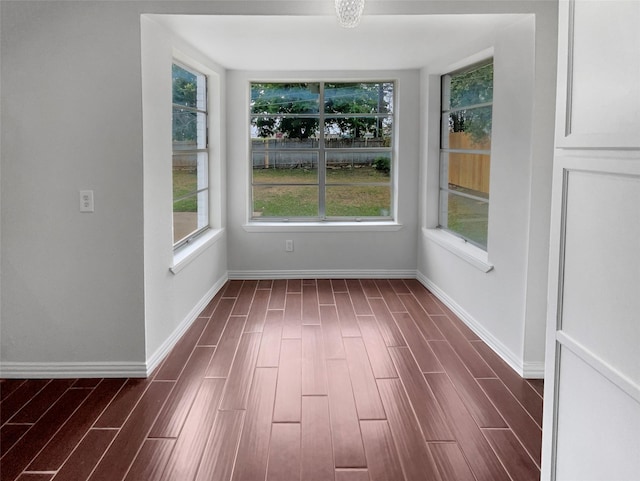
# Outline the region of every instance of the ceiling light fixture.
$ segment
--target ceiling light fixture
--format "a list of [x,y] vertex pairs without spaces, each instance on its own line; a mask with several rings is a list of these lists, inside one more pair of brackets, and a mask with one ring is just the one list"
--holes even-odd
[[359,24],[364,8],[365,0],[335,0],[335,7],[339,23],[342,27],[349,28],[355,27]]

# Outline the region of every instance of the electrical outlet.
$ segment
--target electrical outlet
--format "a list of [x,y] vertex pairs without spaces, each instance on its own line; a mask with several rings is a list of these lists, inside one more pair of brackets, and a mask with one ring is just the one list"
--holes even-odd
[[285,243],[285,251],[288,252],[292,252],[294,251],[294,247],[293,240],[286,240]]
[[79,192],[80,196],[80,212],[84,212],[93,213],[94,211],[94,198],[92,190],[83,190]]

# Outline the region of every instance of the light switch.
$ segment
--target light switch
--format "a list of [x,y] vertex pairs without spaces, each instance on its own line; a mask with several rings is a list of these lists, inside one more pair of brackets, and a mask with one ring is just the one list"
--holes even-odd
[[80,212],[94,213],[94,198],[92,190],[81,190],[80,193]]

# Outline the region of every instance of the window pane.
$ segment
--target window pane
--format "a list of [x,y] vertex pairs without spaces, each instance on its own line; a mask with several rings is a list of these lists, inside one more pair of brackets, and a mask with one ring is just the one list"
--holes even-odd
[[325,146],[328,148],[340,148],[363,147],[371,148],[382,147],[391,147],[392,117],[371,117],[327,118],[325,121],[325,127],[324,131],[325,139]]
[[445,228],[460,235],[464,238],[485,249],[487,248],[488,216],[488,202],[461,196],[451,192],[441,191],[441,212],[440,225]]
[[286,186],[253,186],[253,217],[318,217],[318,186]]
[[327,184],[348,183],[390,182],[391,152],[363,152],[355,150],[353,151],[331,151],[326,153],[326,163],[327,169],[326,180]]
[[[173,63],[172,70],[172,82],[173,86],[172,93],[173,103],[176,104],[194,108],[197,108],[199,103],[198,100],[199,95],[198,88],[198,76],[195,74]],[[200,98],[205,96],[201,93]]]
[[489,195],[490,169],[490,155],[478,154],[447,153],[443,151],[441,165],[441,174],[447,176],[440,181],[443,188],[448,184],[448,188],[457,190],[472,195],[488,199]]
[[326,83],[324,93],[325,113],[351,114],[358,113],[393,113],[393,83],[377,83]]
[[173,156],[173,198],[176,200],[189,194],[193,194],[197,191],[208,187],[208,158],[207,153],[202,152],[200,153],[178,153]]
[[455,149],[480,150],[491,150],[492,107],[487,107],[469,109],[458,111],[449,114],[445,118],[446,125],[442,126],[448,134],[443,136],[443,143],[442,148]]
[[188,110],[174,108],[173,113],[173,150],[187,150],[202,149],[206,148],[206,114]]
[[326,215],[330,217],[337,216],[354,216],[352,217],[376,216],[389,217],[391,210],[391,190],[389,186],[378,186],[353,185],[349,186],[328,186],[326,189]]
[[268,148],[273,146],[279,148],[291,148],[295,149],[308,148],[318,148],[318,142],[317,138],[319,130],[318,126],[319,122],[318,118],[308,117],[252,117],[251,122],[251,132],[252,144],[256,149]]
[[208,191],[206,190],[174,202],[173,209],[174,244],[180,241],[209,224],[208,215]]
[[[449,80],[449,102],[444,102],[444,110],[492,102],[493,98],[493,64],[491,63],[468,71],[444,77]],[[445,86],[445,92],[447,91]]]
[[[316,175],[318,164],[318,152],[274,151],[256,151],[252,152],[254,179],[257,183],[256,176],[260,175],[265,179],[274,178],[273,183],[283,183],[277,179],[281,177],[286,178],[297,176],[307,178],[309,173]],[[268,180],[260,180],[260,182],[271,182]],[[295,179],[294,181],[285,183],[296,183]],[[316,182],[316,178],[311,182]]]
[[251,86],[251,105],[250,112],[253,114],[283,114],[287,113],[294,114],[318,113],[319,109],[319,83],[299,83],[295,84],[279,83],[253,83]]

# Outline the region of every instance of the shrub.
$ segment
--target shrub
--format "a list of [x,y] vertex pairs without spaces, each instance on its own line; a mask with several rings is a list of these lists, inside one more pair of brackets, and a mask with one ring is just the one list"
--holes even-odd
[[373,162],[373,166],[374,166],[376,170],[386,173],[390,173],[390,160],[389,158],[380,156],[376,158]]

